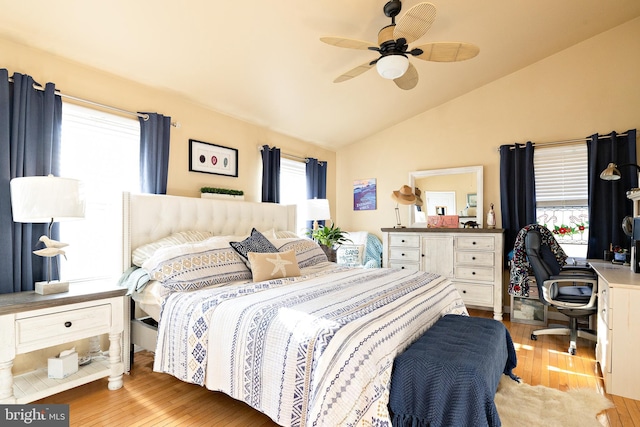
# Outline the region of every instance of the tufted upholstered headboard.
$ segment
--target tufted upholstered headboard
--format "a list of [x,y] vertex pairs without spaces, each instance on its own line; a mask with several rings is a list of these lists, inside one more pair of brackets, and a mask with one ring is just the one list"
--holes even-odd
[[282,205],[271,203],[262,203],[174,196],[145,194],[134,194],[126,192],[123,195],[123,271],[131,266],[131,254],[133,249],[177,232],[190,230],[210,231],[217,235],[248,235],[253,227],[260,230],[274,229],[278,231],[296,231],[296,207],[292,205]]

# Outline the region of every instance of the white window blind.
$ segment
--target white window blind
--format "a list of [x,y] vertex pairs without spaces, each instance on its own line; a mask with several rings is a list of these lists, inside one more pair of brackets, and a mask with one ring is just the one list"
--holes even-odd
[[536,148],[534,154],[535,183],[536,193],[536,202],[538,206],[587,206],[588,195],[587,152],[587,144],[542,148]]
[[109,277],[118,277],[122,272],[122,212],[121,203],[123,191],[139,192],[139,134],[140,128],[138,120],[70,104],[65,102],[63,108],[61,148],[61,176],[78,179],[83,181],[86,199],[86,210],[84,220],[60,222],[61,241],[70,244],[65,249],[67,257],[61,259],[61,279],[74,280]]
[[298,230],[290,230],[298,232],[305,227],[305,219],[301,217],[302,211],[301,206],[307,200],[306,191],[306,165],[304,162],[281,158],[280,177],[280,203],[287,205],[297,205],[297,224]]

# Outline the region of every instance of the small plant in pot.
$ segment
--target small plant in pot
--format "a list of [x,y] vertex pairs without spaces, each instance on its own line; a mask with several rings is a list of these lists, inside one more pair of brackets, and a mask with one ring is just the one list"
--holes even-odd
[[311,236],[320,246],[326,254],[329,261],[334,262],[336,261],[336,246],[352,241],[344,236],[348,233],[333,224],[330,226],[321,226],[315,230],[310,230],[307,234]]
[[244,191],[240,190],[222,188],[210,187],[203,187],[200,189],[201,197],[204,197],[214,195],[220,195],[229,198],[244,199]]

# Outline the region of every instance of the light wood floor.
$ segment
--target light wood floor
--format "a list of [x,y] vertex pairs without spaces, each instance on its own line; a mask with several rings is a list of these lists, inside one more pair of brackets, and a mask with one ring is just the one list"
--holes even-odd
[[[106,378],[33,403],[70,403],[71,426],[237,426],[266,427],[277,426],[268,417],[220,393],[209,391],[202,387],[184,383],[168,375],[152,372],[153,354],[148,352],[137,353],[131,375],[125,376],[124,387],[116,391],[108,391]],[[540,384],[562,390],[580,387],[602,390],[602,379],[596,372],[593,343],[579,339],[577,355],[573,356],[567,355],[568,337],[541,336],[537,341],[531,341],[530,336],[533,326],[509,322],[506,315],[505,324],[510,330],[518,355],[518,365],[515,371],[526,383],[533,385]],[[615,408],[606,411],[598,417],[603,426],[640,427],[640,401],[607,395],[615,403]],[[491,317],[491,312],[469,310],[472,316]]]

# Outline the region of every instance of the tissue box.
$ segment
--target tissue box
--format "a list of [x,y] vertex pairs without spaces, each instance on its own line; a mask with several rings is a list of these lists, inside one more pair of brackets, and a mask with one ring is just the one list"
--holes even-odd
[[78,371],[78,355],[77,351],[60,357],[48,358],[48,377],[54,379],[62,379]]

